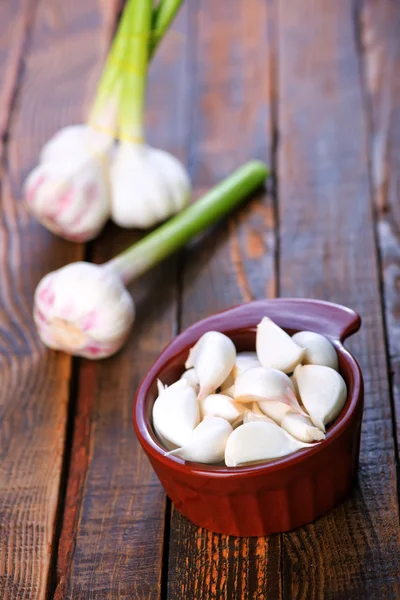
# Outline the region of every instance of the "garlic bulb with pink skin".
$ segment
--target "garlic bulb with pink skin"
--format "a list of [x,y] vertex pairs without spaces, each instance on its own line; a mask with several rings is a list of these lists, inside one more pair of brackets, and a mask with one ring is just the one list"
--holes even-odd
[[86,153],[88,148],[92,152],[97,151],[97,143],[102,147],[104,143],[109,144],[109,136],[97,131],[92,127],[83,123],[81,124],[76,124],[64,127],[59,130],[45,143],[40,152],[39,157],[39,163],[41,163],[60,158],[61,159],[81,153]]
[[153,148],[145,144],[121,142],[111,163],[110,174],[111,198],[111,215],[114,222],[122,227],[149,228],[182,210],[187,204],[190,198],[191,188],[189,177],[182,164],[171,154],[162,150]]
[[109,158],[114,142],[111,136],[97,132],[88,126],[81,125],[67,128],[59,131],[44,147],[41,154],[41,161],[28,177],[25,183],[24,192],[26,203],[31,213],[47,228],[58,235],[72,241],[87,241],[97,236],[110,216],[109,180]]
[[40,338],[49,347],[89,358],[102,358],[114,354],[125,341],[134,319],[135,311],[133,301],[117,272],[107,267],[77,261],[45,276],[41,281],[35,292],[34,317]]
[[125,286],[179,248],[205,228],[212,224],[245,199],[247,195],[263,183],[267,174],[266,166],[258,161],[251,161],[240,168],[192,205],[104,265],[95,265],[83,262],[73,263],[45,276],[38,285],[34,298],[34,317],[40,337],[45,344],[54,349],[62,350],[71,354],[95,359],[112,355],[122,347],[128,335],[134,320],[134,303]]
[[[50,231],[68,240],[78,242],[89,241],[97,236],[110,216],[109,163],[114,147],[114,139],[117,135],[117,123],[120,117],[123,88],[125,105],[135,104],[137,95],[141,95],[131,84],[132,75],[131,70],[140,69],[137,59],[147,61],[151,58],[184,0],[159,2],[154,8],[151,0],[127,0],[102,74],[88,119],[88,123],[65,127],[56,133],[45,145],[40,153],[39,164],[30,174],[25,185],[24,194],[31,213]],[[140,50],[142,44],[148,47],[146,53]],[[126,60],[133,63],[127,68]],[[140,48],[137,54],[138,39]],[[128,79],[127,89],[124,83]],[[144,77],[147,69],[143,69]]]

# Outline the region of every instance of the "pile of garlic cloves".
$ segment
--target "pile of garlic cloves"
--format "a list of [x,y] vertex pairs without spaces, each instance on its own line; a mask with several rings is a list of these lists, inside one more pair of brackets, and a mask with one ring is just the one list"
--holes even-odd
[[327,426],[337,418],[342,410],[347,398],[346,384],[338,371],[339,365],[336,350],[327,338],[315,332],[301,331],[291,337],[268,317],[264,317],[257,327],[256,352],[237,352],[233,341],[221,332],[211,331],[204,334],[190,351],[185,365],[186,369],[179,380],[168,387],[158,381],[158,396],[153,407],[153,427],[158,438],[168,451],[167,455],[180,457],[185,460],[208,464],[224,464],[231,467],[257,463],[285,456],[304,448],[310,447],[324,440]]

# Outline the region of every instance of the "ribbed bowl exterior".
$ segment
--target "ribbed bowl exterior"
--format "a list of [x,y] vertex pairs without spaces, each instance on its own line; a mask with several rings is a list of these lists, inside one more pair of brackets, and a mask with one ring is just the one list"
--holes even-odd
[[319,456],[317,463],[305,461],[301,466],[292,467],[287,466],[279,475],[275,472],[260,472],[251,477],[236,476],[223,481],[214,477],[201,476],[201,484],[197,475],[190,477],[190,475],[179,476],[169,465],[162,464],[148,455],[151,463],[167,494],[171,499],[178,511],[195,524],[217,533],[239,536],[262,536],[292,530],[311,522],[326,513],[339,503],[349,492],[358,463],[360,428],[361,419],[359,425],[350,430],[323,456]]
[[[349,493],[358,462],[363,404],[363,387],[361,373],[356,361],[342,346],[341,340],[360,326],[359,316],[345,308],[313,300],[314,306],[335,307],[333,317],[341,315],[342,319],[333,333],[331,328],[327,333],[335,343],[338,352],[341,372],[348,386],[348,399],[342,414],[328,431],[325,441],[310,449],[302,450],[282,459],[248,467],[230,468],[186,463],[179,459],[167,457],[151,429],[151,409],[156,396],[155,387],[157,377],[162,375],[167,383],[173,381],[183,370],[183,362],[189,348],[200,335],[197,324],[179,336],[160,356],[139,387],[134,406],[134,424],[140,442],[165,490],[177,509],[194,524],[217,533],[239,536],[261,536],[292,530],[313,521],[333,508]],[[237,308],[222,314],[227,317],[217,330],[228,332],[240,349],[254,348],[255,326],[259,321],[259,303],[249,303],[245,309],[255,317],[242,328],[232,314]],[[305,301],[293,300],[290,309],[296,313],[298,327],[287,317],[287,327],[290,331],[305,329],[303,320],[299,317]],[[279,300],[263,302],[263,313],[279,321],[270,305],[272,301],[275,309]],[[217,328],[211,318],[200,322],[202,332]],[[315,322],[313,330],[323,333],[328,327],[323,319]],[[285,328],[285,323],[284,314],[279,324]],[[257,305],[257,310],[252,312],[252,305]],[[306,308],[311,310],[308,300]]]

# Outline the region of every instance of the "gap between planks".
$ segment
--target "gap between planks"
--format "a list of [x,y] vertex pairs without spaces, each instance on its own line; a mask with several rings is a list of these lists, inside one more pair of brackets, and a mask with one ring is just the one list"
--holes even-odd
[[57,574],[59,543],[63,524],[63,520],[66,503],[66,494],[69,470],[72,453],[72,447],[74,432],[74,426],[76,415],[79,375],[78,377],[79,363],[79,359],[73,357],[72,362],[68,404],[65,433],[64,452],[62,462],[58,496],[58,504],[56,510],[53,543],[50,560],[47,587],[47,598],[53,598],[55,593],[58,581]]
[[[396,203],[400,202],[399,186],[396,193],[391,190],[392,180],[398,177],[396,167],[400,168],[400,162],[396,158],[400,148],[396,147],[396,140],[400,146],[400,121],[396,122],[395,112],[400,110],[400,87],[396,82],[396,74],[400,65],[400,5],[389,0],[382,0],[378,3],[371,0],[355,0],[355,27],[360,59],[360,76],[364,97],[368,134],[369,175],[372,193],[371,202],[374,216],[377,253],[379,265],[380,287],[386,351],[390,376],[390,393],[396,465],[397,495],[400,507],[400,458],[399,447],[400,425],[400,397],[398,393],[400,339],[395,324],[400,318],[397,306],[398,291],[390,273],[390,267],[400,272],[400,221],[396,222]],[[393,141],[391,124],[395,130]]]
[[[165,498],[151,468],[134,438],[130,415],[133,392],[143,374],[160,349],[176,332],[176,321],[179,310],[175,298],[178,285],[178,273],[166,284],[166,275],[169,268],[173,272],[176,262],[175,257],[132,286],[137,305],[137,318],[133,334],[126,346],[117,356],[102,362],[101,366],[93,365],[94,377],[90,385],[93,401],[88,418],[89,431],[74,436],[73,458],[79,453],[78,438],[89,448],[86,461],[79,474],[74,463],[71,467],[68,480],[67,503],[59,553],[59,585],[55,598],[86,598],[85,593],[94,598],[128,597],[159,598],[161,586],[161,556],[165,537],[164,554],[168,548],[168,530],[165,526]],[[147,117],[149,125],[150,142],[181,155],[184,127],[171,127],[177,110],[186,112],[184,99],[190,90],[189,83],[183,81],[184,54],[177,58],[177,37],[172,32],[160,49],[159,56],[151,69]],[[132,232],[120,230],[110,225],[106,229],[101,240],[92,243],[93,260],[102,262],[132,242]],[[185,29],[186,4],[175,22],[176,29]],[[81,376],[76,426],[80,423],[79,407],[83,405],[82,386],[85,377]],[[112,412],[110,408],[112,388],[119,387]],[[75,505],[76,513],[72,525],[67,517]],[[154,288],[163,285],[163,294],[156,294]],[[176,85],[171,85],[165,90],[166,81],[171,79]],[[95,503],[101,504],[101,513],[95,512]],[[110,418],[110,426],[102,425]],[[151,300],[146,297],[148,292],[153,296]],[[180,101],[176,102],[177,91]]]
[[281,259],[281,288],[284,295],[313,295],[353,306],[364,316],[363,329],[348,343],[364,369],[366,389],[359,475],[349,498],[326,516],[303,528],[284,535],[285,566],[284,597],[331,598],[362,598],[394,593],[397,583],[398,564],[395,550],[399,532],[396,493],[394,447],[390,428],[392,424],[379,290],[379,279],[371,204],[371,192],[366,162],[367,139],[359,73],[359,55],[355,47],[353,15],[354,5],[351,1],[336,3],[330,0],[322,5],[315,0],[305,0],[301,8],[285,0],[281,0],[281,106],[280,197],[282,248]]
[[[274,2],[263,3],[256,0],[246,15],[246,2],[234,1],[228,18],[220,6],[203,1],[198,19],[201,25],[196,98],[198,102],[195,131],[189,153],[192,178],[198,190],[212,185],[239,162],[254,156],[266,159],[274,169],[277,149],[276,90],[277,67],[270,64],[270,32],[266,35],[265,28],[274,25],[272,17]],[[276,294],[277,256],[277,190],[272,186],[273,198],[255,199],[215,229],[209,239],[186,249],[181,321],[183,328],[206,315],[243,301]],[[247,598],[252,600],[270,597],[276,600],[281,597],[282,579],[280,568],[282,564],[281,535],[255,539],[220,536],[191,525],[172,507],[170,535],[168,599],[201,598]],[[235,127],[247,132],[245,138],[238,143],[232,133]],[[271,110],[273,100],[276,106]]]
[[[197,22],[195,17],[198,10],[199,0],[192,0],[190,10],[187,11],[187,34],[191,42],[187,54],[186,77],[189,82],[190,78],[192,82],[191,100],[188,104],[190,113],[186,147],[187,159],[187,170],[192,180],[193,162],[193,158],[191,154],[192,145],[190,141],[193,131],[195,105],[196,83],[196,75],[197,39],[198,35]],[[172,506],[171,499],[166,496],[163,543],[160,600],[167,600],[168,596],[169,570]],[[183,300],[185,257],[186,259],[185,248],[183,248],[177,253],[176,266],[176,287],[177,291],[176,298],[176,330],[177,336],[182,330],[182,318]]]

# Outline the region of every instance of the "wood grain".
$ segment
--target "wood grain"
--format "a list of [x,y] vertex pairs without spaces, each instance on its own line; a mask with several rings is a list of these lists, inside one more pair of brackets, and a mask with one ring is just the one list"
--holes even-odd
[[[100,7],[94,0],[66,5],[62,1],[38,0],[34,16],[23,11],[24,3],[3,3],[1,10],[4,16],[5,4],[14,6],[18,18],[17,29],[10,23],[5,40],[9,43],[13,58],[7,68],[15,71],[15,57],[23,59],[15,80],[6,72],[2,107],[11,106],[12,111],[1,123],[10,124],[4,158],[6,167],[1,190],[0,253],[0,408],[1,412],[0,447],[1,474],[0,479],[0,597],[6,599],[42,599],[51,588],[49,573],[56,549],[55,529],[57,518],[59,488],[62,471],[71,371],[70,357],[45,350],[38,340],[31,316],[32,297],[36,284],[45,273],[82,256],[82,248],[59,240],[47,232],[27,215],[21,199],[21,184],[36,160],[39,148],[50,135],[63,124],[82,121],[87,79],[98,66],[102,36]],[[29,21],[31,29],[27,43],[22,42],[21,23]],[[19,84],[19,90],[12,90],[11,80]]]
[[0,118],[0,163],[2,162],[4,141],[7,131],[12,111],[12,103],[18,87],[18,81],[20,76],[24,50],[29,35],[30,23],[33,17],[35,6],[35,0],[15,0],[15,2],[5,2],[0,5]]
[[367,123],[364,107],[352,5],[350,1],[343,2],[306,0],[300,4],[279,0],[279,140],[278,159],[280,230],[280,282],[282,295],[319,297],[349,305],[363,316],[363,328],[348,345],[359,360],[364,373],[366,389],[359,474],[352,493],[346,502],[314,524],[284,536],[283,578],[285,598],[396,598],[399,592],[399,531],[394,448],[381,301],[367,156]]
[[359,14],[359,28],[362,51],[364,80],[370,119],[370,154],[372,181],[377,220],[377,231],[380,250],[386,324],[390,358],[392,395],[394,404],[395,427],[397,434],[397,451],[399,458],[400,422],[400,227],[400,80],[399,76],[400,62],[400,4],[385,0],[378,2],[366,0]]
[[[207,0],[199,3],[194,26],[198,32],[192,34],[192,40],[197,39],[197,73],[193,111],[193,129],[190,153],[190,165],[197,192],[209,188],[248,158],[259,157],[270,163],[272,159],[272,65],[269,24],[270,13],[265,1],[251,0],[251,7],[243,0],[230,0],[228,12],[225,3]],[[197,241],[185,252],[182,285],[181,326],[185,327],[203,317],[234,304],[254,298],[260,298],[275,294],[274,260],[275,254],[274,213],[272,197],[260,194],[233,216]],[[281,597],[280,582],[280,536],[256,539],[238,539],[220,536],[194,526],[173,510],[171,517],[167,598],[172,599],[231,599],[236,598],[256,600]]]
[[[113,358],[96,363],[81,362],[76,418],[63,531],[61,536],[58,569],[59,583],[55,599],[148,599],[160,597],[165,513],[165,495],[157,478],[135,438],[131,416],[132,399],[140,380],[162,348],[176,334],[177,294],[176,260],[172,258],[131,287],[136,302],[137,316],[131,338],[122,352]],[[147,115],[149,139],[153,144],[184,157],[188,134],[188,116],[192,71],[187,56],[189,41],[187,30],[190,8],[186,5],[182,10],[173,29],[160,47],[151,69]],[[105,261],[130,244],[138,234],[109,226],[102,237],[93,244],[91,252],[96,263]]]
[[[147,598],[191,599],[331,599],[400,598],[399,531],[393,420],[382,314],[384,308],[392,374],[392,396],[399,436],[400,387],[399,280],[400,276],[399,125],[400,9],[390,0],[363,0],[355,17],[353,1],[230,0],[229,4],[207,0],[188,1],[152,69],[148,116],[149,141],[178,155],[189,164],[198,195],[251,156],[274,163],[277,140],[279,212],[271,195],[260,195],[225,222],[131,287],[139,309],[134,333],[122,354],[98,364],[80,360],[74,431],[62,532],[58,551],[56,600]],[[164,531],[165,495],[135,439],[131,423],[131,402],[138,382],[159,351],[179,329],[204,316],[238,302],[275,295],[279,287],[283,296],[314,296],[348,304],[363,314],[363,329],[348,345],[361,362],[367,386],[359,476],[349,499],[326,517],[293,533],[268,538],[236,539],[195,528],[174,510]],[[83,119],[121,1],[14,0],[0,4],[0,153],[2,157],[0,242],[0,598],[37,600],[53,594],[52,574],[57,552],[57,522],[65,501],[58,495],[66,470],[64,456],[71,378],[71,358],[46,351],[39,342],[31,319],[32,294],[38,281],[48,271],[83,256],[83,248],[56,239],[26,215],[19,189],[43,142],[60,126]],[[110,226],[88,251],[97,263],[108,259],[138,236]],[[384,303],[379,295],[382,276]],[[161,582],[163,557],[165,581]]]

